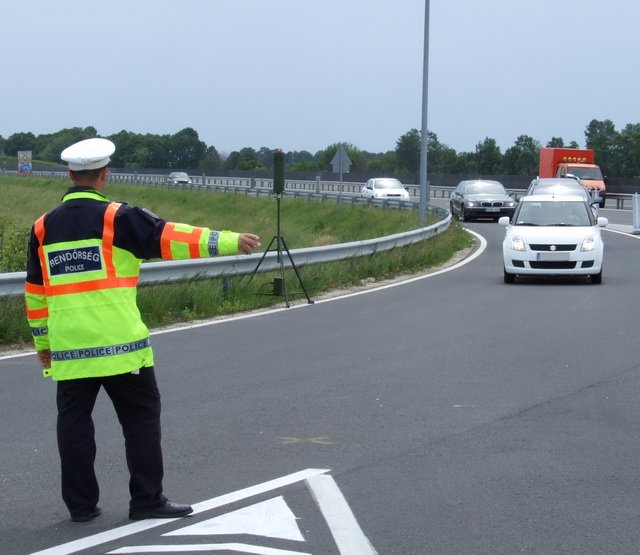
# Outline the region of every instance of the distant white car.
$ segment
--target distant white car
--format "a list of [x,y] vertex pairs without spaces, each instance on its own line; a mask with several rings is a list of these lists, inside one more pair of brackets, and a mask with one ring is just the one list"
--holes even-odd
[[512,218],[500,217],[499,224],[507,227],[503,245],[504,283],[513,283],[517,276],[588,276],[595,285],[602,282],[603,255],[604,249],[600,228],[609,224],[605,217],[597,217],[583,196],[534,195],[522,197]]
[[361,195],[366,198],[383,199],[388,199],[409,200],[410,196],[408,192],[399,180],[394,178],[373,178],[368,180],[362,188]]

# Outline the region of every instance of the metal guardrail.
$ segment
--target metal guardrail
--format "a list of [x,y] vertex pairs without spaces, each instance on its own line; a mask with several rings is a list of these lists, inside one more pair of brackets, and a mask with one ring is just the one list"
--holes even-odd
[[[254,272],[263,256],[259,269],[260,273],[278,270],[281,265],[276,251],[240,256],[230,256],[214,258],[157,262],[149,262],[141,264],[140,283],[147,284],[167,282],[205,277],[210,278],[248,275]],[[296,267],[331,262],[368,255],[414,244],[445,231],[451,223],[451,216],[449,212],[437,207],[429,207],[429,213],[442,216],[441,220],[427,227],[374,239],[317,247],[295,249],[289,250]],[[23,295],[26,272],[0,273],[0,298]],[[286,269],[291,267],[288,257],[283,257],[283,265]]]
[[[191,176],[192,183],[178,183],[168,182],[165,174],[143,174],[110,172],[108,179],[109,183],[117,183],[183,190],[201,190],[269,197],[273,195],[273,178],[196,176]],[[340,204],[344,203],[373,205],[403,209],[418,209],[419,185],[405,185],[413,200],[378,199],[364,198],[360,196],[364,183],[354,182],[323,181],[318,177],[314,180],[285,180],[285,189],[282,196],[296,198],[303,196],[309,200],[334,201]],[[33,171],[30,176],[54,179],[68,179],[67,171]],[[18,175],[17,170],[4,170],[3,175]]]
[[[272,178],[240,177],[220,177],[201,175],[192,175],[192,184],[168,184],[166,174],[121,173],[113,172],[109,176],[109,181],[117,183],[137,184],[182,189],[199,189],[214,190],[226,192],[246,192],[244,194],[271,195],[272,185]],[[314,193],[321,198],[343,201],[341,193],[352,195],[359,194],[364,183],[358,182],[323,181],[318,177],[314,180],[285,180],[285,195],[291,195],[296,196],[296,192]],[[616,209],[632,209],[633,193],[619,193],[607,192],[607,199],[616,200]],[[430,184],[431,198],[449,198],[454,187],[440,186]],[[67,171],[33,171],[31,175],[38,177],[44,177],[58,179],[67,179]],[[413,198],[418,198],[420,186],[415,184],[405,184],[405,187]],[[522,196],[526,190],[507,188],[508,193],[517,196]],[[8,175],[18,175],[17,170],[5,170],[1,174]],[[348,200],[361,204],[362,200],[356,201]]]

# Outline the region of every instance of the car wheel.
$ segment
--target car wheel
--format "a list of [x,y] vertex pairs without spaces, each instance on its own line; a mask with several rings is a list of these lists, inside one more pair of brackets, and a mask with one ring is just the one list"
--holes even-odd
[[593,284],[601,284],[602,282],[602,270],[597,274],[592,274],[590,277],[592,285]]
[[515,279],[515,274],[508,273],[503,267],[503,275],[504,283],[514,283]]

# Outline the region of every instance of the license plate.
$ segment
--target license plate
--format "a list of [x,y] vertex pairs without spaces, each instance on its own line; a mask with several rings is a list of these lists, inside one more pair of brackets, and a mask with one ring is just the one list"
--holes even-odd
[[570,252],[538,252],[535,258],[539,261],[566,261],[570,260]]
[[500,210],[501,209],[496,207],[486,208],[487,213],[488,212],[499,212]]

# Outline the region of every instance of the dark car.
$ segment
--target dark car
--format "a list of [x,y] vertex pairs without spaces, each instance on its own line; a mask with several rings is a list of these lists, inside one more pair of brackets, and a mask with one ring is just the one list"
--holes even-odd
[[496,221],[502,216],[512,216],[514,212],[517,202],[509,195],[504,187],[500,182],[491,180],[466,180],[460,182],[453,191],[450,198],[450,210],[453,216],[465,221],[480,218],[490,218]]

